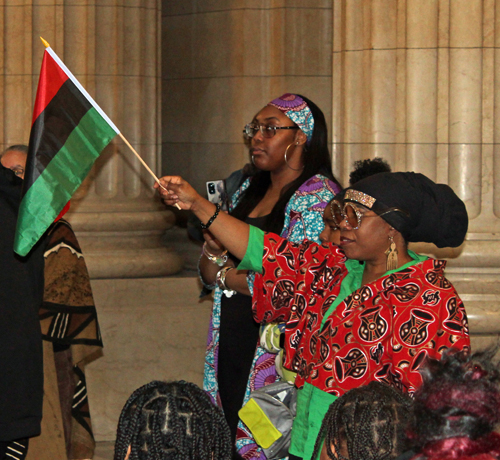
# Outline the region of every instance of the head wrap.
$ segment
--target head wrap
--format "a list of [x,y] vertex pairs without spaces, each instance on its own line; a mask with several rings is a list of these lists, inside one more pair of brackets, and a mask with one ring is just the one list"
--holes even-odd
[[281,111],[296,124],[297,124],[302,131],[306,134],[308,144],[311,140],[314,127],[314,119],[311,111],[305,100],[301,97],[293,94],[285,93],[285,94],[271,101],[267,106],[273,106]]
[[386,214],[381,217],[402,234],[407,242],[428,242],[433,243],[438,247],[457,247],[463,243],[468,227],[468,217],[465,205],[449,186],[445,184],[437,184],[422,174],[411,172],[388,172],[372,175],[358,182],[338,195],[338,199],[358,203],[380,214],[392,208],[396,208],[404,212],[394,211]]

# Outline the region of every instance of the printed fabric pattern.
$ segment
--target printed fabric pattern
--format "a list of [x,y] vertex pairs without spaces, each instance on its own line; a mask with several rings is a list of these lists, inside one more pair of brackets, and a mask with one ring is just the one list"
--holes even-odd
[[[50,345],[48,355],[54,360],[57,373],[59,394],[51,395],[51,401],[64,401],[59,412],[68,437],[65,446],[68,450],[68,457],[74,460],[92,458],[94,454],[95,444],[90,413],[85,374],[85,366],[103,345],[87,267],[78,241],[69,223],[62,218],[50,227],[49,238],[45,253],[45,283],[43,303],[39,311],[40,322],[43,340],[61,346],[69,346],[68,350],[55,352]],[[54,444],[57,434],[55,420],[51,424],[44,425],[42,420],[42,432],[39,442],[31,442],[28,456],[40,460],[50,458],[52,450],[46,448],[47,444]],[[45,373],[46,384],[52,374]],[[45,398],[50,397],[45,389]],[[50,427],[53,431],[43,430]]]
[[[340,190],[337,184],[323,176],[316,175],[305,182],[295,193],[290,200],[285,210],[286,214],[282,236],[292,241],[301,242],[306,239],[319,242],[319,235],[323,228],[323,211],[327,204]],[[222,290],[216,288],[214,292],[213,308],[209,328],[204,369],[204,389],[221,408],[221,403],[218,391],[217,372],[221,302]],[[269,384],[273,383],[278,379],[275,368],[275,354],[269,353],[256,344],[256,351],[250,371],[244,402],[247,402],[250,392]],[[262,450],[255,442],[251,434],[244,424],[240,421],[238,426],[237,441],[236,445],[239,453],[245,460],[267,460]],[[234,209],[244,191],[248,188],[251,179],[249,177],[240,187],[231,198],[230,210]],[[253,292],[253,284],[254,274],[250,273],[247,277],[250,291]]]
[[[325,314],[338,295],[341,283],[347,273],[343,251],[334,245],[319,245],[307,242],[301,245],[286,242],[275,234],[265,234],[265,255],[262,275],[256,275],[254,283],[253,312],[258,322],[287,321],[285,336],[286,366],[297,372],[296,384],[300,389],[305,381],[324,391],[339,396],[350,390],[375,380],[383,382],[411,394],[422,384],[419,367],[427,356],[438,358],[447,347],[462,349],[470,347],[467,318],[463,304],[453,286],[444,276],[445,261],[428,259],[395,273],[383,277],[358,289],[341,302],[321,326]],[[277,280],[274,275],[277,269],[281,270],[281,275]]]

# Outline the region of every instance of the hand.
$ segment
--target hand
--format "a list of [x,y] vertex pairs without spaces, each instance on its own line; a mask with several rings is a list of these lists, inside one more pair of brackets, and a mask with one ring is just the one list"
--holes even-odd
[[203,230],[203,236],[205,240],[208,249],[211,254],[216,255],[220,255],[225,249],[223,245],[215,238],[209,230]]
[[165,176],[159,179],[162,187],[157,183],[154,184],[154,188],[158,190],[161,197],[165,204],[168,205],[173,206],[177,204],[181,209],[190,210],[195,202],[201,197],[191,185],[179,176]]

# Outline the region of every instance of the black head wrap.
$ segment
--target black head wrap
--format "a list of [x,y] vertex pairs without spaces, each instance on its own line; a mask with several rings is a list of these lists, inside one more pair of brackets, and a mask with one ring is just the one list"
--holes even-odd
[[[359,203],[380,214],[391,208],[397,208],[403,212],[389,212],[381,217],[401,233],[407,242],[428,242],[433,243],[438,247],[457,247],[463,243],[468,227],[468,217],[465,205],[449,186],[445,184],[437,184],[422,174],[411,172],[389,172],[372,175],[362,180],[337,195],[337,199],[342,199]],[[363,192],[357,195],[348,190]],[[363,194],[368,195],[365,201]],[[368,199],[372,197],[375,201]]]

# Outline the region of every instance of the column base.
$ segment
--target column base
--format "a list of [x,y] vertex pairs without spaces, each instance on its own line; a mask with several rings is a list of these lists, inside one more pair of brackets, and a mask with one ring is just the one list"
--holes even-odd
[[175,274],[183,268],[182,258],[171,248],[164,245],[161,238],[165,230],[172,227],[176,219],[171,211],[163,210],[104,212],[80,212],[68,213],[67,219],[71,223],[80,243],[88,268],[91,279],[160,277]]

